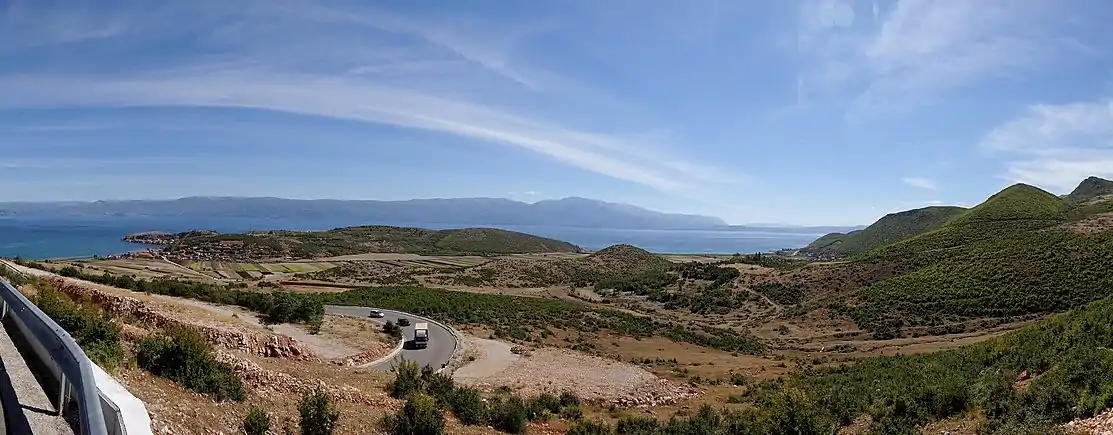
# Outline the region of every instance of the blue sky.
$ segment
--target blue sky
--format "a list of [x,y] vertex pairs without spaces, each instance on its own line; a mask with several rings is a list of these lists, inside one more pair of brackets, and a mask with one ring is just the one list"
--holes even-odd
[[404,199],[419,197],[505,197],[526,201],[578,195],[661,210],[716,215],[732,223],[864,224],[888,212],[934,204],[972,205],[1017,180],[1064,194],[1087,175],[1113,176],[1112,3],[1100,0],[712,1],[708,0],[311,2],[281,0],[97,1],[0,0],[0,200],[81,200],[221,195],[307,198]]

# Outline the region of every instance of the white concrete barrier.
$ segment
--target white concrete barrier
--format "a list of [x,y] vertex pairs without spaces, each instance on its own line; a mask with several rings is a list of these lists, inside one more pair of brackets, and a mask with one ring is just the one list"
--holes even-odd
[[110,435],[153,435],[150,418],[144,403],[133,395],[117,381],[104,370],[94,363],[92,367],[102,404],[103,413]]

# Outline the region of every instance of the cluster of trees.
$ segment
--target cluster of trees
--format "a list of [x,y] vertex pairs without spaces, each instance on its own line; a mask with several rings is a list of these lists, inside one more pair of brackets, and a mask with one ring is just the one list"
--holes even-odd
[[396,376],[390,387],[390,393],[393,397],[406,399],[405,405],[397,413],[386,416],[380,424],[386,432],[396,435],[426,434],[433,435],[445,433],[444,411],[452,412],[460,422],[466,425],[486,425],[510,434],[524,434],[529,421],[546,421],[557,416],[574,420],[582,417],[579,398],[567,391],[558,396],[546,394],[527,399],[506,390],[486,397],[477,389],[456,385],[450,375],[437,373],[428,366],[421,369],[411,361],[405,361],[394,369]]
[[[315,330],[319,329],[323,316],[324,308],[320,299],[314,295],[282,291],[264,292],[247,290],[245,285],[218,285],[169,279],[138,279],[129,275],[118,276],[106,273],[100,275],[85,273],[73,266],[66,266],[57,272],[63,276],[76,278],[105,285],[142,292],[186,298],[221,304],[236,305],[260,313],[265,321],[275,323],[302,323],[312,326]],[[34,263],[25,263],[26,266],[49,270],[45,265]]]
[[761,340],[748,335],[727,329],[704,327],[700,328],[659,321],[650,318],[608,309],[595,309],[561,300],[520,297],[492,294],[475,294],[419,287],[374,287],[320,295],[321,300],[329,304],[344,305],[374,306],[399,310],[460,324],[483,325],[495,331],[496,335],[526,341],[537,341],[552,333],[552,328],[574,331],[594,332],[604,330],[636,337],[662,336],[677,341],[733,352],[756,354],[765,351]]

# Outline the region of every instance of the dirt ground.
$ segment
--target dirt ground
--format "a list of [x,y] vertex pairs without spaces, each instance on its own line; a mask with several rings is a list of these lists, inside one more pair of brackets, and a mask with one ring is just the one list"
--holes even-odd
[[501,386],[509,386],[527,396],[548,393],[573,392],[585,400],[600,403],[620,403],[658,405],[655,401],[671,403],[693,396],[695,391],[661,378],[639,366],[563,349],[547,348],[530,349],[514,352],[515,346],[501,341],[468,336],[469,350],[464,356],[475,360],[454,371],[454,377],[459,383],[490,390]]

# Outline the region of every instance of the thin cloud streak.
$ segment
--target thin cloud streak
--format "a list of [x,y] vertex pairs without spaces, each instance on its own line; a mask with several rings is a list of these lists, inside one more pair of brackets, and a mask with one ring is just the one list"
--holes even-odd
[[565,163],[620,179],[644,184],[667,192],[681,194],[687,190],[687,186],[662,171],[633,164],[590,150],[593,143],[611,141],[605,136],[586,134],[512,115],[479,105],[426,95],[416,92],[343,79],[300,75],[287,75],[258,72],[229,72],[219,74],[193,75],[184,77],[164,76],[109,80],[86,77],[9,77],[0,86],[0,108],[183,106],[249,108],[355,120],[433,131],[522,147],[551,157]]
[[935,181],[926,178],[918,177],[906,177],[901,179],[902,182],[911,186],[923,189],[932,190],[938,190],[938,187]]

